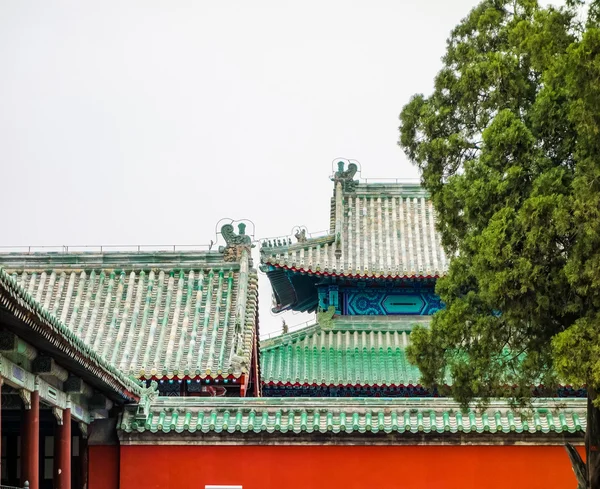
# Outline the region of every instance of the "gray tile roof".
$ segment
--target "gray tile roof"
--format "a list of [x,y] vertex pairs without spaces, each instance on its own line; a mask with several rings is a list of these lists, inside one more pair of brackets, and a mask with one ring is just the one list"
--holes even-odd
[[418,185],[398,183],[387,183],[375,184],[359,183],[347,188],[338,183],[332,199],[331,215],[332,219],[330,233],[326,236],[291,244],[291,240],[265,240],[261,249],[261,262],[267,265],[317,274],[363,277],[437,277],[447,273],[448,261],[440,243],[440,236],[435,227],[435,215],[432,203],[423,189]]

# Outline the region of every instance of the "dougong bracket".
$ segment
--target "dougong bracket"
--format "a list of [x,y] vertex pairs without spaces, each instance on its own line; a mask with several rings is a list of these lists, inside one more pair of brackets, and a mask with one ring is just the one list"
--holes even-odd
[[31,392],[25,389],[19,389],[18,393],[22,400],[25,408],[27,410],[31,409]]
[[53,407],[52,409],[52,413],[56,420],[58,425],[63,425],[63,409],[61,409],[57,407]]

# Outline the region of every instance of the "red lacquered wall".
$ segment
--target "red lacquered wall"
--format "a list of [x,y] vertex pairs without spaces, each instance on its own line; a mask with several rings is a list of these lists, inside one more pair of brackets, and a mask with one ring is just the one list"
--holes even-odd
[[88,451],[88,489],[119,489],[119,472],[120,468],[119,445],[113,445],[111,446],[89,446]]
[[120,488],[142,487],[146,489],[178,489],[190,487],[201,489],[207,484],[221,485],[232,484],[242,485],[244,489],[378,489],[396,488],[407,489],[520,489],[543,489],[576,487],[576,482],[565,449],[561,446],[283,446],[121,446]]

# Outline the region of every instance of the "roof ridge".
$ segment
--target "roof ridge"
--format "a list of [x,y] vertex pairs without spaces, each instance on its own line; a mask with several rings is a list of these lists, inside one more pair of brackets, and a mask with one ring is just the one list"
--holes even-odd
[[24,263],[28,261],[51,264],[86,265],[89,260],[92,265],[97,265],[126,263],[145,264],[149,267],[153,265],[166,263],[175,265],[179,263],[186,264],[202,259],[208,263],[241,262],[241,249],[249,249],[255,246],[250,235],[244,234],[247,226],[245,222],[237,222],[238,232],[236,233],[233,225],[235,221],[221,225],[220,233],[225,242],[225,246],[219,246],[213,251],[213,247],[218,244],[212,240],[209,244],[201,245],[100,245],[20,246],[0,246],[0,260],[5,263],[9,262]]
[[0,258],[3,268],[14,269],[46,269],[50,268],[103,269],[110,269],[169,268],[188,267],[196,265],[196,267],[206,269],[223,266],[234,266],[239,263],[225,261],[224,253],[217,251],[185,251],[131,252],[114,251],[110,252],[78,252],[56,253],[52,252],[34,253],[0,253]]
[[330,326],[324,328],[316,319],[316,322],[295,330],[287,332],[281,334],[261,341],[261,350],[266,351],[296,342],[318,333],[345,333],[347,332],[364,333],[369,335],[377,333],[401,333],[405,332],[410,335],[413,325],[408,322],[412,322],[421,324],[430,322],[429,316],[382,316],[386,319],[354,319],[354,316],[336,316],[332,321]]
[[285,242],[279,244],[274,240],[281,240],[281,238],[268,238],[260,240],[261,244],[260,251],[267,250],[271,253],[277,253],[279,250],[292,251],[307,249],[313,246],[324,244],[328,244],[335,239],[335,235],[331,232],[326,235],[312,238],[306,238],[295,243],[291,243],[291,236],[286,244]]
[[420,197],[422,196],[428,198],[430,197],[429,192],[419,183],[414,183],[398,181],[389,181],[395,179],[382,179],[378,181],[367,181],[370,179],[363,179],[364,181],[358,180],[352,192],[344,192],[347,193],[353,193],[369,191],[376,191],[380,192],[387,189],[391,193],[397,196],[399,194],[406,193],[409,197],[414,195]]
[[[462,404],[449,397],[395,397],[391,398],[371,397],[264,397],[260,398],[246,397],[157,397],[152,402],[152,406],[195,407],[206,410],[215,409],[225,409],[229,406],[250,409],[254,407],[272,407],[285,406],[292,410],[308,409],[314,407],[330,406],[334,408],[353,406],[365,407],[376,406],[387,407],[391,409],[399,407],[422,407],[426,409],[434,410],[443,407],[451,407],[460,410]],[[565,409],[588,406],[585,398],[542,397],[530,399],[531,407]],[[489,400],[486,409],[513,408],[514,405],[509,398],[494,398]],[[472,409],[479,409],[481,405],[481,399],[475,399],[468,405]]]
[[277,336],[265,339],[260,341],[260,347],[261,351],[272,349],[283,345],[298,339],[297,337],[302,335],[313,334],[322,331],[321,325],[317,322],[307,325],[302,328],[293,331],[285,332]]

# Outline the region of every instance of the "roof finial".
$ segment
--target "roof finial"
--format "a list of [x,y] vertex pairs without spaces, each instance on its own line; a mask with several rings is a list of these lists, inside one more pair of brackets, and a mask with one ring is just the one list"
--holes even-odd
[[221,227],[221,233],[226,243],[226,247],[220,247],[219,251],[224,253],[224,261],[240,261],[242,250],[246,249],[249,250],[253,247],[251,237],[245,234],[246,223],[239,223],[238,228],[239,234],[235,233],[233,224],[226,224]]
[[353,178],[357,172],[358,166],[354,163],[348,163],[348,169],[344,172],[344,161],[338,161],[338,171],[334,175],[333,179],[336,183],[339,182],[342,184],[342,188],[344,192],[354,192],[358,183],[358,180],[353,180]]

